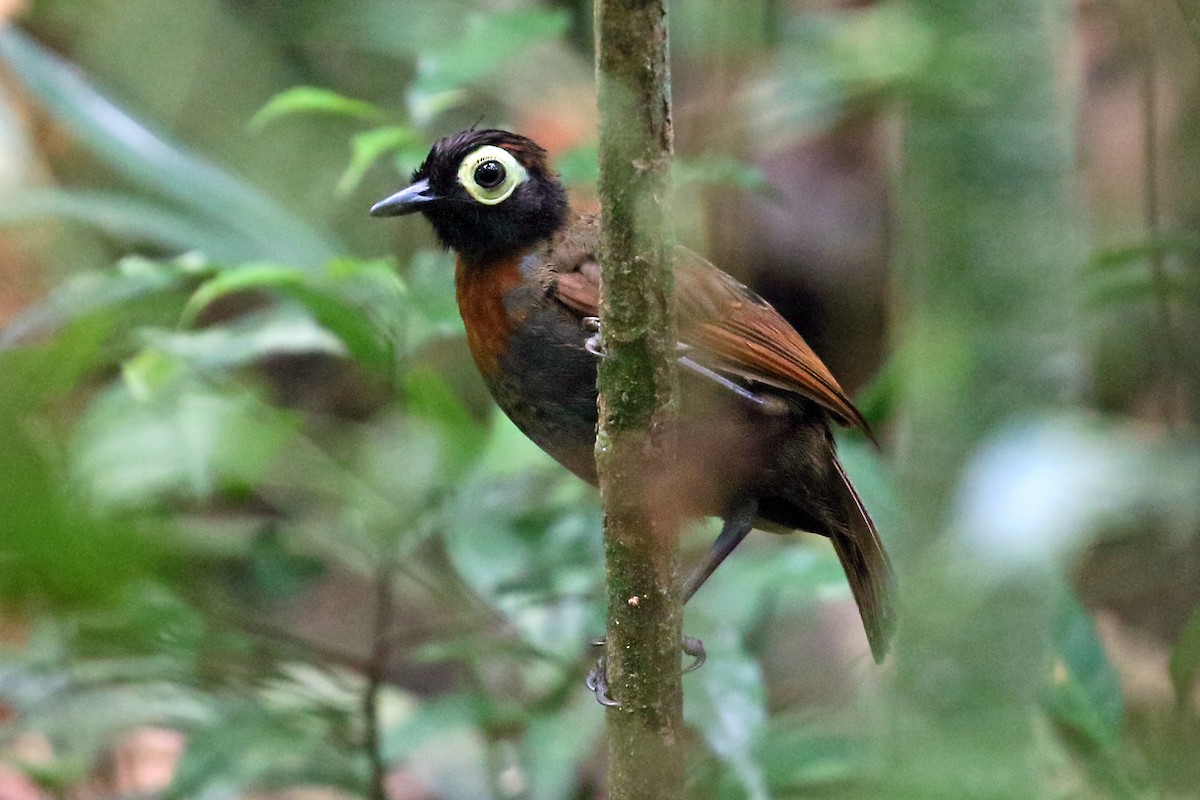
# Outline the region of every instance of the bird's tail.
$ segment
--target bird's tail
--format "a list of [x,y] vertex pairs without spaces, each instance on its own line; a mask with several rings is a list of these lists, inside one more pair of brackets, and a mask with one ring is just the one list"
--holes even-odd
[[830,538],[846,575],[861,616],[875,662],[881,662],[886,655],[896,624],[896,615],[894,605],[894,579],[891,564],[874,523],[836,456],[833,460],[839,480],[833,480],[832,497],[842,508],[836,508],[841,525],[831,525]]

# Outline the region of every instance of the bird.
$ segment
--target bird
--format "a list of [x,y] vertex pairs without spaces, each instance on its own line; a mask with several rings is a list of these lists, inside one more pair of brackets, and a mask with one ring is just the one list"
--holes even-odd
[[[753,528],[778,532],[805,531],[829,537],[844,570],[876,662],[883,662],[896,626],[893,569],[878,530],[837,457],[832,425],[857,429],[875,440],[865,419],[801,335],[759,295],[694,252],[676,246],[673,261],[680,383],[680,452],[691,454],[667,469],[683,476],[668,484],[676,494],[695,495],[681,501],[688,512],[721,517],[722,527],[713,545],[680,590],[685,604]],[[601,273],[597,256],[602,223],[595,214],[574,212],[544,149],[529,138],[504,130],[471,128],[437,140],[405,188],[371,206],[372,217],[391,217],[420,212],[431,225],[440,243],[454,253],[456,295],[470,353],[493,399],[519,429],[559,463],[584,480],[596,485],[597,366],[604,353],[597,343]],[[588,682],[602,703],[614,704],[602,680],[597,688],[593,673]]]

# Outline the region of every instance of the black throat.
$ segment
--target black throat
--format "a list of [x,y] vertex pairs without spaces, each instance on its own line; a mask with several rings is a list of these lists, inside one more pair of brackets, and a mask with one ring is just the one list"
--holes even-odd
[[550,237],[566,223],[568,212],[566,192],[558,181],[530,179],[516,190],[508,200],[496,206],[486,206],[464,201],[451,201],[438,204],[424,212],[441,243],[456,253],[465,263],[476,264],[490,262],[530,248],[536,243]]

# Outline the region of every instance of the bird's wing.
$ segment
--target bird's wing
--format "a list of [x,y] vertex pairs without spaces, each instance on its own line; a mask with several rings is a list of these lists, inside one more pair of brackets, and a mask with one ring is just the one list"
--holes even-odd
[[858,428],[869,434],[869,426],[824,364],[795,329],[763,298],[695,253],[679,247],[675,265],[675,294],[677,321],[681,340],[694,350],[693,358],[711,368],[738,375],[744,379],[798,394],[825,408],[845,425]]
[[[870,427],[823,363],[803,339],[763,298],[695,253],[678,247],[675,262],[675,300],[679,335],[689,357],[710,369],[805,397],[824,408],[845,425],[861,429],[870,436]],[[600,271],[595,255],[599,234],[598,221],[593,217],[580,217],[562,233],[548,249],[544,258],[553,275],[546,281],[547,294],[582,316],[598,316]]]

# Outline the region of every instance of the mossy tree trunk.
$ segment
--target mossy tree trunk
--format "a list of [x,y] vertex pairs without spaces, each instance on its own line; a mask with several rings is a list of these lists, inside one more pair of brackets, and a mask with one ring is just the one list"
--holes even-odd
[[600,425],[596,452],[605,512],[605,545],[608,588],[607,671],[612,693],[622,706],[608,711],[609,797],[613,800],[682,798],[683,787],[682,698],[680,676],[681,605],[676,583],[678,520],[671,510],[678,505],[660,494],[656,468],[672,448],[670,423],[676,382],[674,367],[675,334],[671,312],[672,280],[667,208],[672,140],[665,0],[596,0],[595,21],[600,118],[599,189],[604,230],[601,248],[603,284],[601,315],[605,355],[599,371]]

